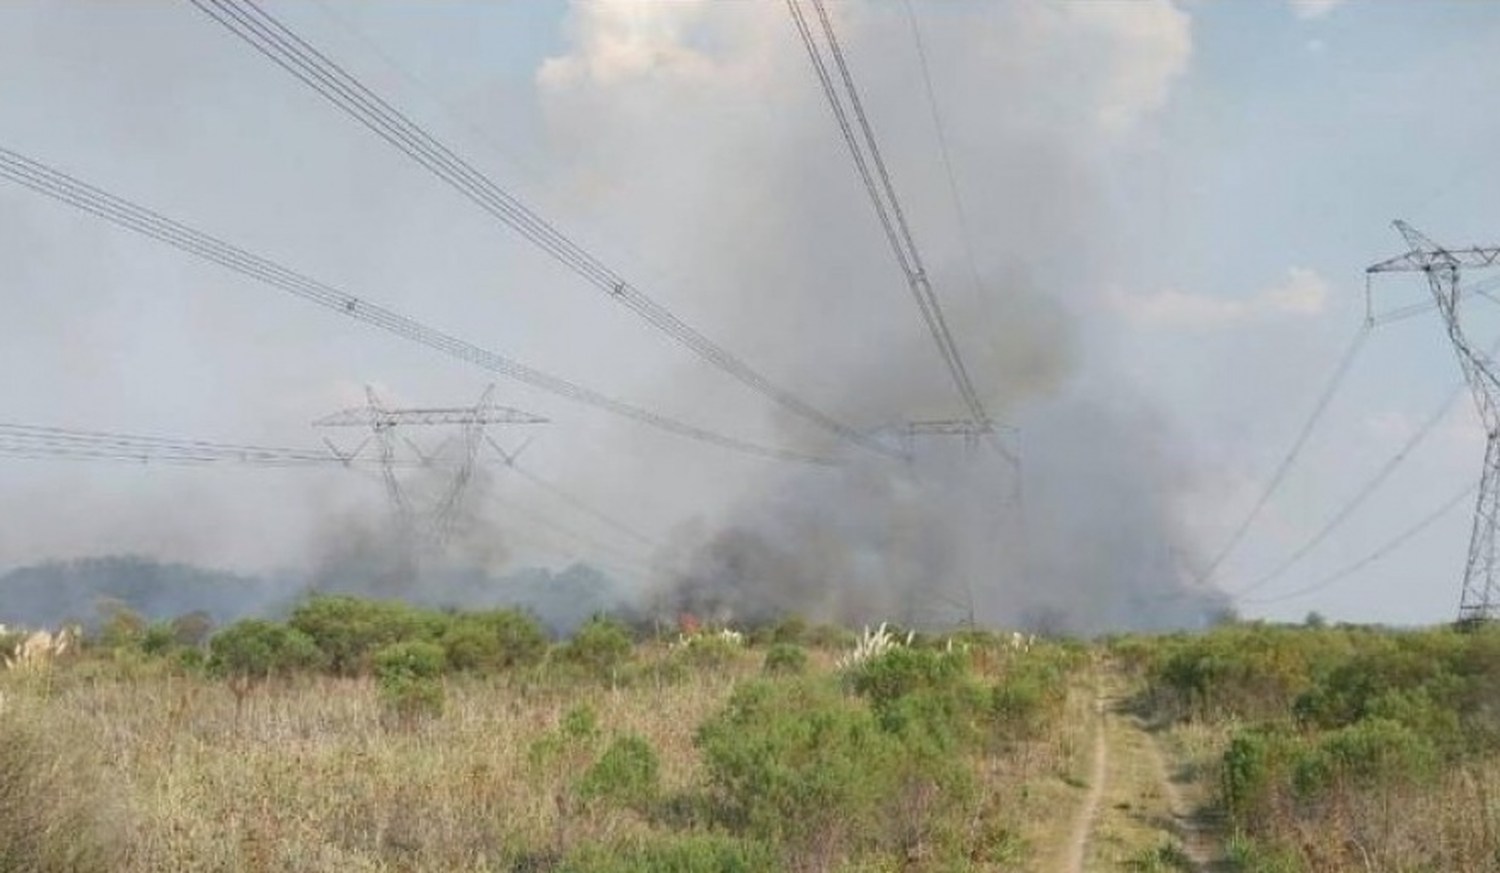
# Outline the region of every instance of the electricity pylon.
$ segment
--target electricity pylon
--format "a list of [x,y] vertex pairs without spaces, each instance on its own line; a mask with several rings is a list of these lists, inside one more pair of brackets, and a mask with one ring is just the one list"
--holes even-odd
[[1500,266],[1500,246],[1447,249],[1438,245],[1399,219],[1394,224],[1411,248],[1407,253],[1370,266],[1365,273],[1416,272],[1424,273],[1476,403],[1488,440],[1474,517],[1459,609],[1459,624],[1483,622],[1495,618],[1500,602],[1496,576],[1500,571],[1500,556],[1497,552],[1497,529],[1500,525],[1500,381],[1492,357],[1471,344],[1464,331],[1459,308],[1462,297],[1460,285],[1462,271]]
[[[384,406],[371,388],[366,387],[367,405],[338,412],[313,422],[317,427],[369,427],[373,436],[348,453],[329,442],[329,447],[346,463],[358,456],[373,438],[387,493],[395,511],[398,528],[404,536],[421,545],[439,546],[446,540],[456,521],[472,474],[478,452],[485,438],[485,426],[493,424],[537,424],[547,422],[545,418],[492,403],[494,386],[489,386],[475,406],[390,409]],[[398,459],[397,428],[411,427],[454,426],[461,428],[459,461],[451,467],[451,477],[436,500],[422,512],[416,508],[396,474],[396,468],[403,465]],[[402,440],[423,466],[434,470],[437,452],[426,452],[404,436]]]
[[[1026,574],[1024,493],[1019,451],[1002,440],[1000,433],[1016,434],[1016,428],[999,424],[987,419],[910,420],[876,429],[875,435],[887,439],[893,438],[897,441],[901,454],[909,464],[916,463],[917,441],[938,438],[961,438],[965,461],[973,463],[981,443],[993,450],[1010,468],[1009,493],[1005,503],[1010,509],[1008,523],[1013,526],[1015,543],[1023,578]],[[963,591],[956,597],[929,588],[918,593],[913,590],[912,599],[901,607],[905,611],[901,621],[909,625],[915,624],[920,613],[933,611],[921,607],[917,599],[925,598],[947,607],[958,610],[962,615],[961,623],[972,629],[977,627],[976,594],[973,579],[965,577]],[[901,532],[895,531],[892,536],[901,537]]]

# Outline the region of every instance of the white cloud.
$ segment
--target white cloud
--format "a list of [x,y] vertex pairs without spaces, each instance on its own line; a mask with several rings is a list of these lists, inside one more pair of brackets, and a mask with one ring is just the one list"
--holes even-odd
[[1306,20],[1316,19],[1326,16],[1346,0],[1287,0],[1298,18]]
[[1140,118],[1161,109],[1167,101],[1172,84],[1185,72],[1192,53],[1191,20],[1185,12],[1170,2],[1128,4],[1090,3],[1065,5],[1069,22],[1076,29],[1096,34],[1102,39],[1097,47],[1104,55],[1104,60],[1095,59],[1107,72],[1096,95],[1100,123],[1107,131],[1118,132],[1130,130]]
[[1109,305],[1131,322],[1150,327],[1196,329],[1212,329],[1245,322],[1287,317],[1310,317],[1324,312],[1330,292],[1327,281],[1313,270],[1292,266],[1285,281],[1261,290],[1250,296],[1237,298],[1164,289],[1150,294],[1132,294],[1116,287],[1108,290],[1106,298]]

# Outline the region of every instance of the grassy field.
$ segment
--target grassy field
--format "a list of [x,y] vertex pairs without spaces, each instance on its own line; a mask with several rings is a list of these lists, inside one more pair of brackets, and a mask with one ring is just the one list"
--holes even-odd
[[[430,679],[439,697],[412,710],[379,665],[333,672],[324,664],[246,678],[177,647],[148,655],[117,640],[42,668],[0,674],[0,781],[9,787],[0,806],[0,870],[816,870],[1043,870],[1074,812],[1088,724],[1070,716],[1092,698],[1077,649],[1046,645],[1021,653],[986,637],[954,650],[917,644],[895,669],[870,674],[834,665],[848,644],[828,645],[712,644],[700,647],[640,641],[602,669],[586,668],[561,645],[506,670],[444,670]],[[780,665],[793,649],[799,666]],[[1038,688],[1033,673],[1058,687]],[[997,703],[998,688],[1016,692]]]
[[316,601],[281,623],[245,622],[195,640],[125,621],[56,662],[0,675],[0,871],[308,870],[667,871],[928,871],[1234,870],[1258,873],[1341,871],[1496,871],[1500,861],[1500,634],[1234,625],[1210,633],[1012,647],[1008,636],[919,637],[858,658],[851,634],[792,623],[750,634],[632,639],[626,627],[596,621],[567,641],[549,642],[520,614],[440,615],[391,605]]

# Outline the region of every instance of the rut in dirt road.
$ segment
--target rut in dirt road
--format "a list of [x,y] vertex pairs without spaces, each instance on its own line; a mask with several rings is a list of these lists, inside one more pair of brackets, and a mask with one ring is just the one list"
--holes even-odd
[[1198,873],[1211,873],[1221,869],[1219,847],[1212,833],[1201,824],[1181,790],[1170,778],[1167,756],[1144,720],[1122,709],[1121,682],[1106,673],[1102,677],[1095,709],[1093,765],[1090,783],[1059,870],[1063,873],[1127,869],[1149,859],[1165,860],[1170,856],[1177,869],[1189,869]]
[[1104,793],[1109,763],[1109,751],[1104,723],[1105,711],[1105,699],[1101,696],[1095,700],[1094,751],[1089,790],[1080,811],[1070,838],[1062,873],[1083,873],[1090,834],[1093,828]]

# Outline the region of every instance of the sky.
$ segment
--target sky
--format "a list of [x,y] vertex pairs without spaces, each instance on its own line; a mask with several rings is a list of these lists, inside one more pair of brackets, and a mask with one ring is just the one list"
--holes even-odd
[[[316,418],[362,402],[368,384],[392,405],[464,405],[495,381],[497,401],[548,417],[549,424],[494,432],[535,473],[652,540],[652,547],[493,464],[476,487],[486,559],[501,568],[590,560],[651,586],[662,573],[748,585],[777,572],[808,581],[857,576],[979,580],[998,622],[1132,590],[1131,607],[1094,614],[1083,626],[1181,621],[1165,588],[1219,588],[1244,616],[1421,624],[1455,616],[1471,519],[1467,502],[1358,572],[1331,581],[1478,480],[1485,440],[1464,395],[1358,510],[1285,572],[1268,578],[1376,475],[1451,395],[1461,375],[1435,313],[1373,329],[1282,482],[1234,548],[1215,564],[1297,437],[1366,315],[1364,267],[1405,250],[1390,221],[1404,217],[1444,244],[1500,243],[1498,119],[1485,109],[1500,71],[1500,8],[1474,2],[1109,2],[836,0],[829,6],[907,217],[977,386],[1023,458],[1026,534],[1016,535],[999,467],[971,474],[942,446],[914,473],[888,470],[705,364],[438,181],[187,3],[18,2],[0,4],[0,145],[359,296],[611,397],[746,440],[850,459],[844,474],[733,453],[625,421],[374,330],[0,180],[0,421],[272,445],[317,446]],[[272,14],[657,302],[780,385],[857,429],[963,413],[894,261],[782,2],[266,2]],[[0,459],[0,572],[45,559],[131,552],[255,573],[315,564],[388,517],[379,478],[355,473]],[[1420,280],[1396,275],[1373,285],[1378,311],[1425,299]],[[1465,312],[1481,345],[1500,325],[1479,298]]]

